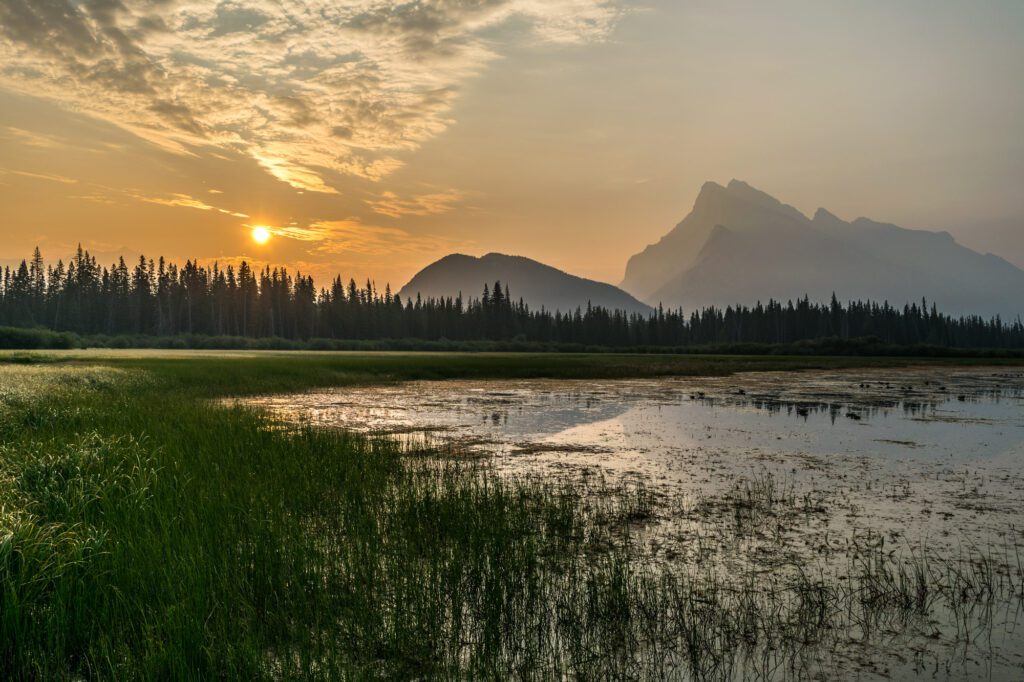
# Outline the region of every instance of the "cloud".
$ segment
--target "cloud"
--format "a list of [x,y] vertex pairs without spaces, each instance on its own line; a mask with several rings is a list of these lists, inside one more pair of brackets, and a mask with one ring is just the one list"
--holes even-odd
[[287,157],[287,150],[281,149],[275,157],[255,152],[254,157],[263,168],[276,178],[298,189],[330,194],[338,194],[334,188],[326,184],[319,173],[312,169],[291,162]]
[[494,30],[515,17],[529,26],[536,40],[564,45],[606,38],[621,12],[610,0],[412,0],[397,3],[372,0],[3,0],[0,4],[0,85],[49,98],[116,124],[169,151],[187,155],[202,149],[241,152],[257,160],[269,173],[298,189],[332,193],[332,176],[339,174],[378,180],[401,166],[395,154],[414,149],[449,126],[452,105],[464,83],[497,56]]
[[8,126],[0,133],[4,138],[12,140],[25,146],[41,149],[54,149],[64,146],[63,141],[56,136],[39,133],[11,126]]
[[359,156],[355,156],[344,160],[339,160],[337,168],[342,172],[376,182],[405,165],[400,160],[388,157],[370,161]]
[[92,203],[112,206],[118,203],[107,193],[96,192],[94,191],[84,194],[68,195],[68,198],[91,202]]
[[166,197],[156,196],[150,196],[134,193],[130,193],[131,197],[141,201],[165,206],[191,208],[206,211],[213,211],[239,218],[249,218],[247,214],[236,212],[213,206],[186,194],[176,193]]
[[305,227],[290,226],[271,228],[276,235],[305,242],[313,242],[317,245],[310,249],[311,254],[326,255],[355,255],[376,257],[440,252],[450,250],[454,244],[446,238],[434,235],[414,234],[399,228],[372,225],[351,219],[315,222]]
[[462,199],[461,193],[453,189],[443,192],[419,195],[404,200],[400,198],[394,192],[382,192],[380,199],[366,202],[374,212],[391,217],[396,218],[408,215],[419,216],[438,215],[453,210],[455,204]]
[[6,174],[29,178],[61,183],[66,184],[75,184],[79,182],[77,179],[59,175],[51,174],[44,174],[18,170],[0,168],[0,174]]

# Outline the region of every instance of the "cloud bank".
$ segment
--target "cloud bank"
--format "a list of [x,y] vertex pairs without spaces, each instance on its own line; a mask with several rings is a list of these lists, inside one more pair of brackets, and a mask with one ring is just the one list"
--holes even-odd
[[0,3],[0,86],[57,100],[69,107],[112,122],[156,144],[179,153],[193,153],[206,146],[245,153],[279,179],[305,191],[335,192],[331,177],[346,175],[378,180],[402,166],[397,154],[417,147],[449,126],[452,103],[464,83],[495,57],[494,33],[510,25],[539,42],[572,44],[606,38],[620,12],[609,0],[419,0],[399,3],[361,0],[4,0]]

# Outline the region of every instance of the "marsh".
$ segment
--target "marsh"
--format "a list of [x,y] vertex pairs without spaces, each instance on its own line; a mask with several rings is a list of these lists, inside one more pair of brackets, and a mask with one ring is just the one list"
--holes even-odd
[[1024,373],[998,368],[863,369],[819,372],[752,372],[723,377],[596,380],[423,381],[384,386],[322,390],[249,399],[282,421],[388,436],[409,448],[443,448],[453,456],[482,456],[487,471],[511,480],[540,479],[566,487],[591,506],[613,499],[642,498],[642,513],[633,513],[628,532],[636,565],[666,573],[707,571],[738,589],[751,584],[762,596],[776,592],[779,580],[808,572],[842,584],[871,550],[922,565],[926,571],[948,572],[952,557],[964,562],[954,570],[991,571],[987,579],[1013,586],[981,613],[933,603],[901,627],[873,634],[854,626],[831,657],[840,670],[908,677],[940,669],[949,677],[983,674],[991,679],[1017,679],[1021,669],[1019,530],[1024,522],[1018,499],[1024,487]]
[[1021,364],[1013,359],[988,369],[975,360],[745,356],[187,352],[105,351],[0,354],[0,610],[0,670],[10,678],[473,679],[512,676],[552,679],[746,679],[962,677],[1020,678],[1016,624],[1023,594],[1013,500],[1018,484]]

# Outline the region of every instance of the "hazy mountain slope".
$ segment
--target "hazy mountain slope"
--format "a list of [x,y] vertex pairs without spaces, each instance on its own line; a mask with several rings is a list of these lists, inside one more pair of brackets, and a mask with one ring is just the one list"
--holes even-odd
[[785,205],[744,183],[733,180],[727,188],[710,181],[703,185],[690,214],[656,244],[649,246],[629,260],[621,287],[644,300],[654,300],[651,296],[672,278],[693,264],[717,225],[727,226],[730,230],[742,232],[768,229],[783,234],[795,234],[808,220],[793,207]]
[[752,304],[772,298],[787,300],[809,295],[814,300],[827,300],[834,290],[842,300],[861,299],[885,300],[898,305],[927,298],[948,313],[1014,316],[1024,313],[1024,271],[997,256],[980,254],[957,244],[950,234],[906,229],[861,218],[848,223],[820,208],[813,220],[741,182],[733,181],[726,188],[710,182],[704,186],[691,213],[659,242],[630,259],[623,286],[650,302],[691,309],[709,305]]
[[461,293],[465,299],[480,298],[485,284],[491,287],[496,280],[509,287],[513,299],[517,301],[520,297],[533,309],[545,308],[549,310],[574,311],[577,307],[586,308],[588,301],[595,306],[647,314],[651,308],[625,292],[609,284],[577,277],[528,258],[492,253],[479,258],[460,254],[453,254],[436,261],[419,272],[398,293],[404,298],[414,298],[418,294],[425,298],[454,297]]
[[816,228],[835,235],[848,243],[856,245],[884,263],[923,275],[928,274],[949,285],[969,291],[975,289],[998,292],[1021,284],[1022,270],[994,254],[981,254],[958,244],[949,233],[906,229],[890,224],[880,223],[861,217],[850,223],[845,222],[820,208],[812,221]]

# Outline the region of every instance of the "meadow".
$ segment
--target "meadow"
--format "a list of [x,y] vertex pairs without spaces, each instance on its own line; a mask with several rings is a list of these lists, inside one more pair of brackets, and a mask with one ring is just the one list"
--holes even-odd
[[[745,356],[69,351],[0,354],[0,676],[9,679],[312,679],[647,678],[720,679],[797,675],[816,666],[814,653],[852,630],[902,627],[938,608],[964,613],[1002,603],[1022,591],[1019,569],[969,555],[937,564],[866,545],[842,582],[799,569],[786,577],[737,585],[714,572],[661,570],[638,561],[631,530],[652,512],[652,501],[641,487],[596,497],[539,476],[510,479],[492,475],[486,464],[451,447],[411,449],[383,436],[277,423],[261,410],[222,399],[268,393],[421,379],[612,378],[919,365],[1024,364],[1013,360]],[[808,501],[760,479],[726,499],[707,502],[748,525],[763,517],[807,514]]]

